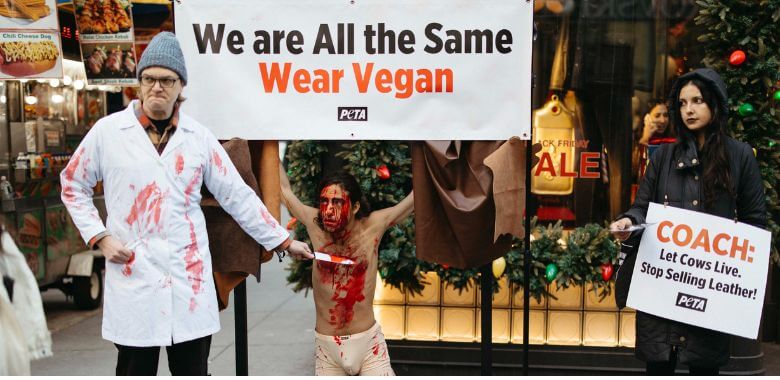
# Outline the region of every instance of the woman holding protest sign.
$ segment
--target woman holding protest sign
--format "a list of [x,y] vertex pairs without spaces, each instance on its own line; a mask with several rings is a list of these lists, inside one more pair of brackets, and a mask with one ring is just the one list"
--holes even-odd
[[[652,156],[632,207],[609,226],[619,239],[624,240],[630,236],[629,226],[644,224],[649,203],[654,202],[731,219],[763,228],[766,224],[766,207],[762,180],[757,161],[750,146],[727,136],[728,97],[725,84],[718,74],[710,69],[698,69],[680,77],[674,84],[670,97],[669,115],[678,137],[677,143],[660,146]],[[678,362],[688,366],[692,375],[716,375],[729,358],[730,335],[658,317],[637,310],[636,323],[636,356],[647,363],[647,373],[654,375],[672,375]]]

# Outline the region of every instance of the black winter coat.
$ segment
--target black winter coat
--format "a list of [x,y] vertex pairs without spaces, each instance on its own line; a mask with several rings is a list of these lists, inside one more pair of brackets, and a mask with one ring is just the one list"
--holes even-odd
[[[762,228],[766,227],[766,206],[763,185],[757,161],[752,150],[748,144],[729,138],[725,141],[736,199],[724,191],[707,210],[703,206],[702,172],[703,167],[692,140],[686,146],[671,144],[662,146],[654,153],[631,209],[621,216],[631,218],[634,224],[644,223],[649,202],[667,203],[671,206],[710,214],[739,221]],[[728,362],[730,335],[654,316],[637,311],[636,324],[636,356],[643,361],[668,361],[673,349],[678,352],[678,361],[683,364],[704,367],[720,367]]]

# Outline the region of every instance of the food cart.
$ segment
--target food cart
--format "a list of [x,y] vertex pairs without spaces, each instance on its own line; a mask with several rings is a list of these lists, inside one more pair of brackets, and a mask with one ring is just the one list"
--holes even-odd
[[[36,278],[41,289],[57,288],[73,298],[78,308],[85,309],[96,309],[102,301],[103,282],[101,273],[104,265],[100,252],[91,250],[85,246],[70,216],[60,198],[59,174],[67,164],[72,152],[95,121],[106,114],[106,90],[119,91],[120,88],[87,86],[82,62],[65,60],[65,74],[62,80],[26,80],[0,82],[0,97],[4,131],[0,135],[0,175],[5,176],[12,189],[2,202],[2,221],[12,234]],[[95,202],[103,218],[106,212],[99,184],[96,189]]]

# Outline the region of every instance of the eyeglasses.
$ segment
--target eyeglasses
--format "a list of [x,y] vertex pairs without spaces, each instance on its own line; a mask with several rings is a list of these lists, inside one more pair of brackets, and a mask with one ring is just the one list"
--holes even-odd
[[171,78],[169,77],[159,78],[148,76],[141,76],[141,84],[145,86],[152,87],[159,81],[161,87],[165,88],[169,88],[173,87],[176,82],[180,78]]

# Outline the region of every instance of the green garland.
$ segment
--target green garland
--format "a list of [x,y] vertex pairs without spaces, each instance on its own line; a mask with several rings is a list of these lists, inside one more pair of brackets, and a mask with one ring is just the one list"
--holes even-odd
[[[734,136],[755,148],[766,194],[768,230],[772,232],[774,244],[771,249],[773,261],[780,264],[780,254],[778,244],[780,237],[780,202],[777,187],[780,176],[780,103],[773,99],[774,92],[780,91],[780,0],[745,1],[739,0],[697,0],[699,12],[695,19],[696,23],[705,27],[707,31],[698,37],[705,51],[706,55],[702,63],[718,72],[726,83],[730,100],[729,111],[729,127]],[[728,58],[734,50],[742,50],[747,58],[742,64],[735,66],[729,65]],[[738,112],[741,104],[750,103],[756,112],[743,116]]]
[[[618,249],[608,230],[593,223],[573,230],[564,246],[562,239],[563,230],[560,222],[546,226],[538,226],[534,217],[531,224],[533,239],[531,246],[532,270],[530,281],[530,292],[537,300],[550,295],[547,289],[550,283],[545,276],[545,267],[552,262],[561,268],[554,280],[559,288],[591,283],[603,297],[611,293],[611,282],[602,280],[600,264],[616,262]],[[374,209],[389,207],[401,201],[411,189],[411,163],[408,146],[402,143],[383,141],[361,141],[346,145],[346,150],[338,155],[347,161],[346,169],[356,177],[364,193]],[[401,290],[419,294],[426,285],[422,273],[434,270],[444,283],[459,291],[467,290],[479,282],[479,268],[459,269],[436,263],[429,263],[417,259],[414,238],[414,218],[408,218],[390,229],[380,242],[378,270],[384,281],[392,286]],[[324,154],[329,152],[320,144],[309,141],[298,141],[290,144],[287,154],[289,165],[288,172],[294,192],[306,203],[315,198],[315,193],[321,173],[320,163]],[[518,291],[524,283],[523,270],[524,245],[521,239],[514,239],[511,249],[504,257],[507,263],[505,275]],[[289,267],[288,282],[294,284],[294,291],[308,290],[311,286],[311,261],[294,261]],[[292,226],[297,239],[309,242],[303,224],[295,222]],[[385,164],[391,172],[390,178],[384,179],[378,177],[376,168]],[[500,290],[499,279],[491,276],[495,293]]]

